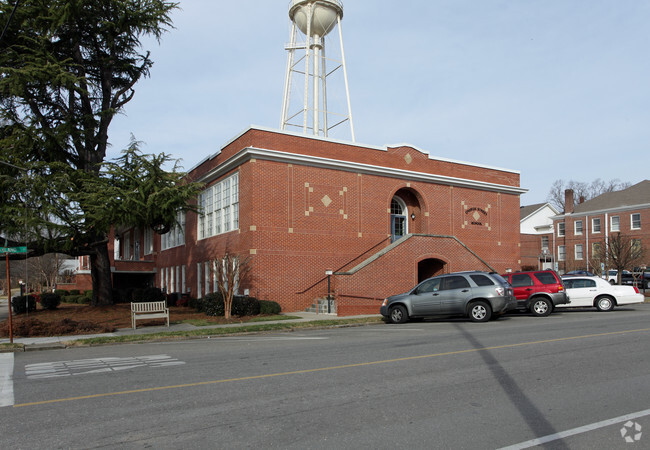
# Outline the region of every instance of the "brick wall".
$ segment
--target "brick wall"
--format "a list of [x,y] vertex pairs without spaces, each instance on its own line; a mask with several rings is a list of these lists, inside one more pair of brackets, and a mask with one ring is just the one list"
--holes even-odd
[[[241,286],[257,298],[278,301],[285,311],[303,310],[327,293],[325,270],[345,271],[390,244],[391,226],[390,202],[396,194],[403,199],[408,210],[408,233],[454,236],[498,272],[519,266],[519,195],[511,189],[519,186],[519,173],[428,158],[426,154],[409,147],[377,149],[282,133],[251,129],[241,135],[190,173],[190,178],[212,184],[237,171],[239,175],[239,229],[206,239],[197,240],[197,216],[189,213],[186,219],[186,242],[184,246],[158,252],[160,240],[156,238],[156,268],[186,266],[186,284],[192,295],[197,295],[197,262],[203,264],[228,252],[250,257],[251,275]],[[408,289],[418,282],[418,262],[424,259],[444,260],[444,271],[487,269],[482,261],[454,240],[417,237],[344,281],[336,276],[339,314],[353,314],[365,311],[378,312],[377,299],[364,306],[368,299],[349,296],[379,298]],[[249,157],[228,165],[247,149],[262,149],[290,157]],[[429,174],[441,177],[454,177],[438,182],[423,181],[409,173]],[[478,184],[460,183],[456,179],[467,179]],[[364,170],[365,164],[381,170]],[[313,158],[327,158],[327,164]],[[203,274],[201,292],[205,293]],[[160,272],[155,283],[160,285]],[[300,156],[309,156],[307,163]]]

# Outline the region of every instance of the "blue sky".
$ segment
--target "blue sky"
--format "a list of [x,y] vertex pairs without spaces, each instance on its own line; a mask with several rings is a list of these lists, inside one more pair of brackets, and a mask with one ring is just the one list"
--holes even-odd
[[[379,146],[407,143],[436,156],[521,171],[521,186],[530,190],[521,199],[522,205],[545,201],[552,182],[558,179],[590,182],[598,177],[636,183],[649,177],[650,158],[650,2],[642,0],[363,0],[344,0],[343,34],[356,139],[358,143]],[[287,0],[249,0],[245,3],[208,0],[180,0],[180,9],[173,14],[175,29],[164,35],[160,44],[146,39],[144,48],[150,50],[155,63],[150,77],[136,85],[136,96],[125,108],[125,114],[115,119],[109,132],[113,158],[128,144],[131,133],[144,144],[145,153],[164,152],[181,159],[186,170],[220,149],[222,145],[251,125],[279,128],[287,55],[283,45],[289,42],[291,29]]]

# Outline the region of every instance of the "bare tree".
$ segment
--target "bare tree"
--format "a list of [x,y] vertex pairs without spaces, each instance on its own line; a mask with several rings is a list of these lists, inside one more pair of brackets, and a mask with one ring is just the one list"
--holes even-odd
[[617,278],[617,284],[621,284],[621,275],[624,270],[630,270],[641,264],[645,255],[645,250],[640,240],[631,238],[620,233],[612,233],[609,238],[607,244],[601,244],[601,253],[605,253],[606,267],[611,267],[618,271]]
[[243,257],[232,254],[227,251],[223,257],[215,259],[213,262],[218,289],[222,296],[225,310],[224,315],[227,320],[231,317],[233,298],[238,292],[241,283],[248,278],[251,267],[251,262],[250,257]]
[[61,269],[65,260],[70,259],[66,255],[52,254],[47,254],[42,256],[34,258],[30,258],[28,261],[28,270],[33,278],[31,283],[36,283],[39,287],[44,286],[49,291],[56,285]]
[[567,182],[560,179],[556,180],[552,185],[546,200],[560,211],[565,211],[565,190],[570,189],[574,191],[574,201],[577,205],[580,201],[580,199],[589,200],[599,196],[605,193],[617,191],[625,189],[632,185],[628,182],[622,182],[618,179],[614,179],[607,181],[598,178],[589,183],[571,180]]

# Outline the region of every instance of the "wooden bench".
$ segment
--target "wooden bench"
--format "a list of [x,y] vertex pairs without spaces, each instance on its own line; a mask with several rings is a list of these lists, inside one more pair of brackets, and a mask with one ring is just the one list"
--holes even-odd
[[167,327],[169,327],[169,310],[166,305],[166,301],[160,301],[156,302],[131,302],[131,316],[133,329],[136,329],[136,320],[162,318],[166,318]]

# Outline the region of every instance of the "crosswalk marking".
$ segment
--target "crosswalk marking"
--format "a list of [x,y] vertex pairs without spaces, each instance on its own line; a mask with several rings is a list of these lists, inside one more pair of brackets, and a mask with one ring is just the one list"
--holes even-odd
[[25,374],[28,379],[36,379],[51,378],[75,376],[120,371],[145,367],[157,368],[186,364],[184,362],[166,355],[150,355],[152,356],[129,357],[122,358],[118,357],[97,358],[91,359],[53,362],[30,364],[25,366]]
[[11,406],[14,404],[14,400],[13,379],[12,380],[14,365],[14,353],[0,353],[0,407]]

